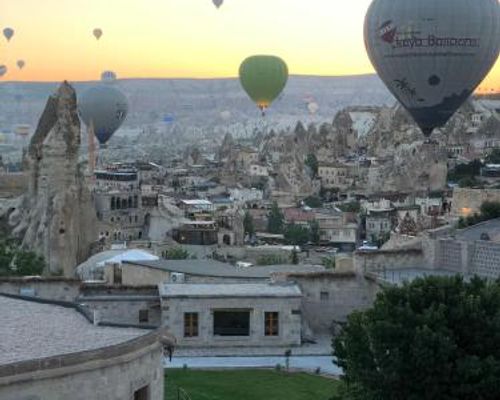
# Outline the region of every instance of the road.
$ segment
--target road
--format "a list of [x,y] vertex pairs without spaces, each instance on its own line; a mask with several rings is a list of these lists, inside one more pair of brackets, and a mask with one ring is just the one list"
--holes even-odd
[[[165,361],[164,363],[166,368],[182,368],[185,364],[189,368],[197,369],[240,368],[261,368],[266,367],[273,368],[278,364],[285,365],[285,358],[281,356],[249,357],[175,357],[175,354],[171,362]],[[332,363],[332,357],[328,356],[292,356],[290,359],[290,368],[300,369],[313,372],[319,367],[324,374],[337,375],[341,374],[341,369]]]

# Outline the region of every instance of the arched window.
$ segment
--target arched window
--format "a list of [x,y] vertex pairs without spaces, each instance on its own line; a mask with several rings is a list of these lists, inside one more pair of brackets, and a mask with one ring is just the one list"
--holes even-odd
[[126,209],[127,207],[127,199],[122,199],[122,209]]
[[132,208],[133,204],[132,201],[132,197],[129,197],[128,200],[128,208]]
[[116,208],[116,198],[113,196],[111,199],[111,210],[115,210]]
[[138,208],[138,197],[136,194],[133,199],[133,206],[134,208]]

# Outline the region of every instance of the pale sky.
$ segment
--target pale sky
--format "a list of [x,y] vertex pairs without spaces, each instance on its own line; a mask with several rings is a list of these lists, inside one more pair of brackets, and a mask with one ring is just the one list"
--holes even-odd
[[[344,75],[372,73],[373,69],[367,57],[363,42],[363,23],[365,13],[371,0],[226,0],[218,11],[210,0],[1,0],[0,13],[0,28],[11,27],[17,32],[10,43],[0,37],[0,63],[8,66],[9,72],[2,80],[97,80],[102,70],[114,70],[120,78],[143,77],[194,77],[198,78],[235,77],[242,60],[251,54],[273,54],[282,57],[288,64],[291,74],[326,75]],[[500,61],[482,86],[500,90]],[[102,28],[104,35],[98,42],[92,35],[92,30],[97,27]],[[18,59],[26,60],[26,66],[21,72],[14,66]]]

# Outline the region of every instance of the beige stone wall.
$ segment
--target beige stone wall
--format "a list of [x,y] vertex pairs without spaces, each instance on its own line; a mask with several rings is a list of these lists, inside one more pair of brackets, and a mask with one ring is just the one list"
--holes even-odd
[[21,294],[21,289],[26,289],[33,290],[36,297],[53,300],[64,301],[74,301],[78,295],[81,282],[77,280],[73,280],[53,278],[38,279],[34,278],[4,278],[0,280],[0,293],[19,295]]
[[162,362],[163,350],[159,343],[155,341],[144,346],[132,346],[132,349],[125,347],[122,352],[119,347],[111,347],[106,349],[89,352],[78,353],[47,359],[46,363],[33,361],[33,362],[13,364],[9,366],[0,366],[0,400],[126,400],[134,398],[134,391],[149,385],[150,395],[149,400],[163,400],[164,392],[164,380]]
[[430,266],[426,266],[426,261],[422,250],[417,250],[406,249],[402,250],[378,251],[359,252],[355,254],[355,269],[358,271],[369,272],[373,270],[390,269],[398,269],[432,267]]
[[493,201],[500,202],[500,189],[477,189],[459,188],[455,188],[453,192],[452,209],[452,213],[456,216],[460,216],[464,217],[475,213],[479,213],[481,205],[486,201]]
[[330,333],[330,329],[333,321],[345,321],[348,315],[355,310],[362,310],[371,306],[379,289],[379,285],[362,277],[352,274],[337,274],[314,274],[298,276],[291,276],[290,278],[299,285],[304,295],[302,305],[302,316],[314,333]]
[[[154,286],[169,280],[170,273],[167,271],[130,264],[122,264],[120,267],[122,271],[122,285],[138,287],[139,286]],[[105,268],[105,278],[108,283],[112,284],[114,283],[113,266],[108,264]]]
[[[301,342],[301,315],[293,312],[301,310],[301,298],[296,298],[207,298],[201,299],[197,298],[167,299],[163,305],[163,323],[176,338],[178,346],[191,347],[208,347],[257,346],[298,346]],[[213,311],[217,309],[251,309],[250,320],[250,337],[229,337],[213,336]],[[195,338],[184,338],[184,313],[192,313],[199,313],[199,336]],[[264,336],[264,312],[279,312],[279,337]]]
[[12,197],[16,197],[26,192],[28,188],[28,178],[27,174],[23,172],[17,173],[0,173],[0,197],[4,197],[8,198]]

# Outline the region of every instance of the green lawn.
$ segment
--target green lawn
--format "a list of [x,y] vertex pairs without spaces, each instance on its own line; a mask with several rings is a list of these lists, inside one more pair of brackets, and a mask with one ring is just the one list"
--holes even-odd
[[165,400],[177,400],[177,387],[184,388],[192,400],[327,400],[331,398],[339,384],[337,381],[303,373],[292,373],[278,372],[270,370],[239,370],[217,371],[177,370],[167,370],[165,383],[166,385]]

